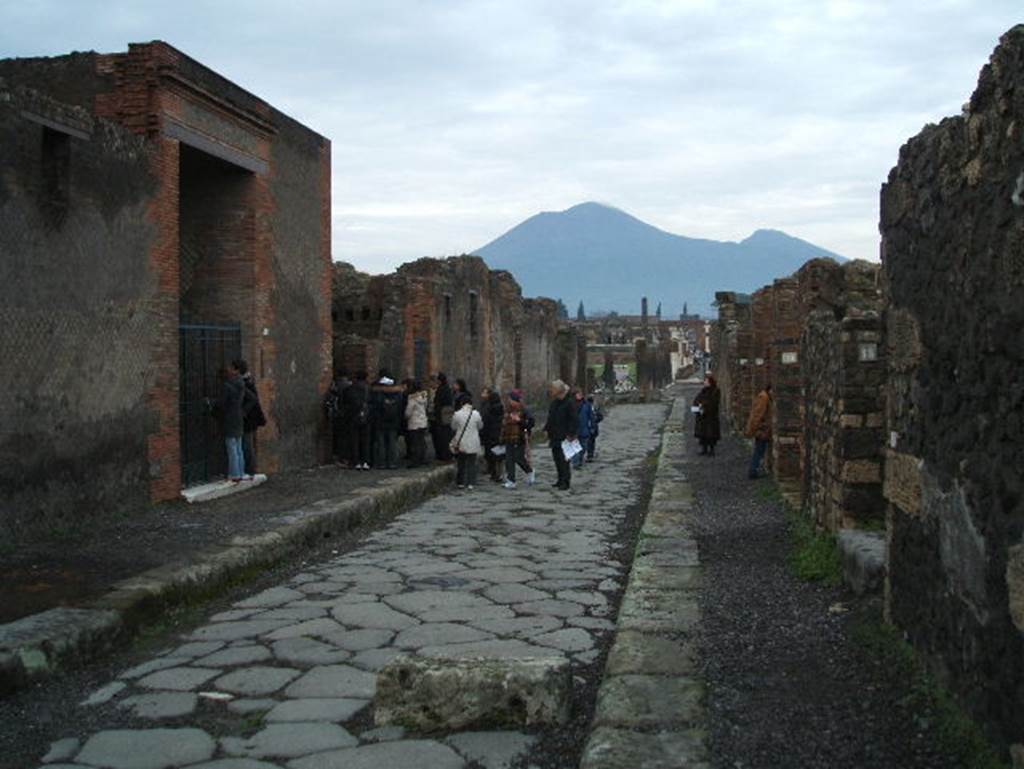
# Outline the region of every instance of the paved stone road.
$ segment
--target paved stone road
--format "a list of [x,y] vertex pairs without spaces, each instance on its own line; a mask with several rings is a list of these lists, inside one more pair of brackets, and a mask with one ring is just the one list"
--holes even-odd
[[547,450],[538,450],[538,485],[507,490],[487,482],[473,491],[448,494],[417,507],[367,539],[359,548],[235,604],[158,656],[123,673],[81,706],[100,710],[109,729],[56,742],[43,760],[48,768],[107,767],[114,769],[159,769],[188,766],[197,769],[314,769],[503,767],[531,749],[532,736],[510,732],[465,733],[418,740],[393,727],[375,729],[367,715],[378,669],[399,654],[513,657],[559,654],[569,655],[577,671],[592,676],[602,637],[614,627],[608,597],[621,591],[625,566],[608,554],[615,548],[618,525],[641,492],[639,468],[655,446],[666,408],[656,405],[615,408],[602,426],[599,461],[575,476],[571,494],[551,490],[553,472]]

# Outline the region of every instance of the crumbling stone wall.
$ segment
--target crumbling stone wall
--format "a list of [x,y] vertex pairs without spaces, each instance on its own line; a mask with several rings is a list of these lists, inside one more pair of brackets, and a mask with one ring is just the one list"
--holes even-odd
[[890,450],[885,475],[890,547],[886,603],[888,614],[917,648],[932,656],[967,706],[1004,746],[1016,745],[1017,760],[1024,762],[1024,607],[1024,376],[1024,135],[1024,25],[1004,35],[963,114],[927,127],[904,146],[881,194],[882,253],[888,306],[889,374],[887,418]]
[[556,301],[545,299],[524,300],[513,276],[506,271],[491,271],[479,256],[462,256],[443,259],[421,259],[401,266],[392,274],[371,277],[356,272],[349,264],[335,265],[333,322],[335,367],[351,372],[364,368],[372,374],[384,367],[400,378],[411,376],[423,379],[439,370],[464,379],[475,394],[484,386],[495,386],[505,392],[515,386],[524,387],[533,403],[545,399],[546,384],[557,377],[573,383],[585,364],[585,348],[569,324],[559,319]]
[[715,327],[712,348],[714,371],[722,393],[721,413],[724,423],[740,434],[743,432],[752,402],[749,372],[751,358],[753,335],[750,296],[733,292],[716,292],[716,301],[720,315]]
[[879,266],[859,261],[841,265],[820,261],[813,272],[802,272],[802,282],[813,280],[819,283],[813,291],[818,304],[809,310],[801,338],[801,367],[805,387],[803,413],[803,477],[805,509],[819,526],[830,530],[880,524],[884,516],[881,480],[884,440],[884,406],[885,358],[882,331],[881,295],[877,285]]

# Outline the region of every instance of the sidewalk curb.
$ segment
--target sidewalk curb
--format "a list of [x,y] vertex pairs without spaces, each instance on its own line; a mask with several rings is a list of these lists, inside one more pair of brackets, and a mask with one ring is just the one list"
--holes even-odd
[[579,769],[615,769],[633,767],[705,769],[709,767],[705,731],[704,688],[698,672],[696,635],[701,618],[696,596],[701,577],[699,554],[690,523],[695,499],[680,463],[685,453],[685,398],[676,398],[664,428],[652,495],[638,541],[634,559],[618,616],[614,643],[609,653],[589,735]]
[[355,496],[337,500],[326,500],[282,513],[283,525],[262,534],[236,537],[200,551],[186,561],[163,565],[117,583],[104,595],[78,608],[54,608],[0,626],[0,693],[9,693],[39,680],[93,660],[132,638],[141,625],[157,612],[193,599],[208,596],[230,581],[242,579],[255,570],[268,567],[337,533],[350,532],[382,522],[440,492],[454,478],[454,467],[443,466],[412,478],[388,479],[384,485]]

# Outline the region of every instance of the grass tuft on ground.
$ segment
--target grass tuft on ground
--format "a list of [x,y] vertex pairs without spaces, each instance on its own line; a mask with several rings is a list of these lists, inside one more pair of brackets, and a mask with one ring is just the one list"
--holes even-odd
[[868,655],[880,661],[886,671],[899,681],[908,694],[903,703],[907,709],[918,714],[918,719],[932,721],[941,746],[950,758],[950,766],[965,769],[1009,769],[1008,764],[1003,761],[978,725],[957,702],[952,694],[939,683],[918,654],[895,627],[874,619],[861,621],[853,627],[853,637]]
[[786,512],[793,544],[790,560],[791,567],[798,578],[805,581],[820,582],[830,586],[836,586],[842,583],[842,564],[835,537],[832,533],[819,531],[808,517],[799,511],[787,507]]

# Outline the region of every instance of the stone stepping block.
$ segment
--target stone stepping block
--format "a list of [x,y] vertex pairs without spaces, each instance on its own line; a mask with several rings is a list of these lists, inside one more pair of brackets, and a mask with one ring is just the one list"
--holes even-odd
[[301,637],[280,640],[273,643],[273,653],[276,658],[287,663],[303,666],[328,665],[343,662],[351,657],[351,653],[310,638]]
[[523,727],[541,724],[561,725],[569,721],[572,678],[568,661],[562,656],[541,656],[525,659],[461,658],[442,658],[428,659],[404,656],[389,663],[378,673],[374,715],[377,726],[395,724],[421,732],[454,731],[479,727]]
[[535,742],[535,738],[518,732],[497,731],[493,732],[466,732],[451,736],[444,741],[468,760],[476,762],[486,769],[510,769],[514,762],[527,752]]
[[75,759],[79,762],[108,769],[166,769],[210,760],[214,753],[217,744],[206,732],[193,728],[174,729],[126,730],[114,730],[102,731],[90,737]]
[[137,717],[152,719],[174,718],[190,714],[195,710],[197,702],[197,696],[189,692],[156,692],[156,693],[136,695],[125,699],[118,703],[121,707],[130,708]]
[[249,738],[226,737],[221,740],[221,746],[226,754],[254,758],[291,758],[358,745],[358,740],[343,728],[335,724],[315,722],[273,723]]
[[143,688],[176,691],[189,691],[198,687],[207,681],[221,674],[222,670],[217,669],[182,667],[176,667],[163,670],[150,674],[138,680],[137,684]]
[[399,631],[419,624],[419,620],[406,614],[396,611],[386,604],[375,602],[373,603],[360,603],[348,605],[337,605],[332,610],[332,615],[343,625],[363,628],[384,630]]
[[314,722],[323,721],[337,723],[347,721],[369,704],[369,700],[340,698],[315,698],[313,699],[291,699],[276,705],[265,715],[265,720],[269,722]]
[[285,691],[285,696],[296,699],[328,698],[370,699],[374,697],[376,686],[376,677],[371,673],[346,665],[333,665],[314,667],[289,686]]
[[390,769],[464,769],[465,761],[451,748],[438,742],[427,740],[400,740],[369,745],[353,749],[333,751],[310,756],[289,762],[288,769],[380,769],[384,767]]
[[703,686],[694,679],[646,675],[623,675],[606,678],[599,691],[594,720],[595,726],[608,726],[630,728],[640,728],[656,726],[673,729],[680,729],[697,725],[703,720],[703,711],[700,702],[703,695]]
[[474,628],[452,623],[427,623],[403,631],[397,635],[394,641],[395,646],[406,649],[417,649],[425,647],[456,643],[486,640],[494,638],[491,634]]
[[270,658],[271,654],[265,647],[257,645],[234,647],[215,652],[210,655],[195,660],[190,664],[205,667],[230,667],[260,662]]
[[621,769],[625,767],[642,767],[646,769],[678,769],[683,766],[692,769],[710,769],[702,731],[668,731],[640,732],[602,727],[594,730],[586,744],[579,769]]
[[249,697],[269,694],[278,690],[302,674],[301,671],[291,668],[260,666],[252,666],[229,673],[216,680],[215,686],[221,690]]

